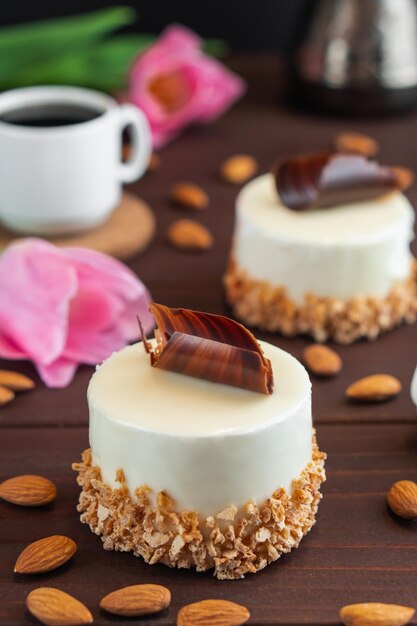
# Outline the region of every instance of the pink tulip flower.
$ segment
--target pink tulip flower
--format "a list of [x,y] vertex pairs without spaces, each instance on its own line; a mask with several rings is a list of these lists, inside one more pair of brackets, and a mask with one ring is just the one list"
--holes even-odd
[[166,29],[156,43],[138,57],[131,70],[129,100],[143,110],[151,124],[154,146],[158,148],[180,133],[183,128],[192,123],[208,122],[217,118],[239,98],[245,90],[244,81],[219,62],[203,53],[201,40],[191,31],[179,25],[172,25]]
[[8,247],[0,259],[0,357],[8,359],[27,359],[33,362],[46,385],[50,387],[64,387],[70,383],[79,363],[96,365],[139,335],[136,315],[140,316],[146,332],[153,328],[153,320],[148,310],[150,300],[148,291],[140,280],[122,263],[101,253],[81,248],[59,248],[40,239],[23,239]]

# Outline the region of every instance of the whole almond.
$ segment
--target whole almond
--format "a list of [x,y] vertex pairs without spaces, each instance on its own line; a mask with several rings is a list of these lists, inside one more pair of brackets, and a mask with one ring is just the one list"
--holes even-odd
[[195,184],[187,182],[176,183],[171,189],[170,194],[170,200],[175,206],[192,210],[203,210],[207,208],[209,204],[209,198],[206,192]]
[[168,241],[175,247],[182,250],[191,251],[201,251],[210,249],[213,244],[213,236],[207,228],[201,224],[192,220],[183,219],[175,222],[169,227],[167,235]]
[[381,374],[376,374],[360,379],[349,386],[346,391],[347,397],[352,400],[368,402],[379,402],[391,399],[400,393],[401,389],[401,384],[399,380],[391,375]]
[[239,154],[230,157],[221,163],[220,172],[222,179],[229,183],[240,185],[246,182],[255,175],[258,169],[258,164],[254,157],[246,154]]
[[48,626],[75,626],[93,623],[93,616],[86,606],[72,596],[58,589],[50,587],[41,587],[35,589],[29,593],[26,599],[26,605],[31,614],[44,624]]
[[326,346],[318,344],[308,346],[303,352],[303,359],[307,369],[318,376],[327,377],[334,376],[339,373],[342,367],[342,361],[339,355],[333,350]]
[[340,611],[340,617],[345,626],[402,626],[408,623],[412,618],[416,610],[412,608],[396,605],[380,603],[363,603],[361,604],[355,604],[344,606]]
[[161,162],[159,155],[154,152],[150,156],[148,164],[148,171],[151,172],[157,171],[160,168]]
[[210,599],[187,605],[180,609],[177,618],[177,626],[238,626],[247,622],[251,616],[249,610],[245,607],[229,601],[223,600]]
[[171,593],[166,587],[154,584],[140,584],[122,588],[108,594],[100,602],[100,607],[105,610],[113,614],[129,617],[145,615],[156,613],[161,611],[169,606],[171,601]]
[[372,138],[362,133],[350,132],[345,132],[338,134],[335,140],[335,146],[338,151],[346,153],[360,154],[367,157],[371,157],[376,155],[379,149],[378,143]]
[[12,390],[17,392],[29,390],[34,388],[35,384],[33,380],[28,377],[24,375],[14,371],[4,370],[0,370],[0,385],[8,388]]
[[33,475],[21,475],[6,480],[0,484],[0,498],[1,498],[11,503],[23,506],[40,506],[48,504],[55,499],[57,491],[55,485],[48,479],[41,476]]
[[397,183],[400,190],[405,190],[414,184],[415,176],[414,172],[411,169],[403,167],[391,167],[390,169],[394,174],[397,180]]
[[[153,172],[159,169],[160,165],[160,159],[159,155],[153,152],[149,158],[147,170],[149,172]],[[132,144],[123,144],[122,149],[122,161],[125,162],[131,160],[133,152]]]
[[10,401],[14,399],[15,395],[13,391],[7,387],[0,385],[0,407],[5,405],[9,403]]
[[122,161],[125,162],[130,160],[132,156],[132,148],[131,144],[127,143],[124,143],[122,146]]
[[59,535],[54,535],[34,542],[30,544],[22,551],[17,560],[15,565],[14,572],[21,574],[36,574],[51,571],[59,567],[68,561],[75,553],[77,549],[76,543],[71,539],[65,536]]
[[405,519],[417,519],[417,485],[415,482],[407,480],[403,480],[394,483],[389,490],[387,497],[388,505],[395,514]]

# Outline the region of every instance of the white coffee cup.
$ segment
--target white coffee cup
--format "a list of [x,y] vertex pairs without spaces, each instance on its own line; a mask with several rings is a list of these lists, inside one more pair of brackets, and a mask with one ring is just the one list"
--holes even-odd
[[[0,95],[0,223],[17,232],[42,235],[61,234],[89,229],[102,223],[119,203],[123,183],[136,181],[146,170],[152,146],[149,124],[144,114],[134,106],[127,104],[120,105],[112,98],[99,92],[81,88],[58,86],[43,86],[11,90]],[[61,125],[50,124],[46,126],[22,125],[22,117],[42,118],[48,110],[55,118],[58,111],[72,117],[74,112],[89,111],[93,119]],[[127,162],[122,162],[122,131],[129,126],[132,140],[132,154]]]

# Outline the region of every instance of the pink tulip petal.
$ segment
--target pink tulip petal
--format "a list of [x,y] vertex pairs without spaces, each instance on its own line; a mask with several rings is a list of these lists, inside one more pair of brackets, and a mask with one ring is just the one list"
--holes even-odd
[[69,247],[62,250],[63,256],[71,262],[72,266],[76,268],[80,284],[101,286],[108,292],[118,295],[123,299],[134,300],[143,295],[147,291],[144,285],[132,271],[119,261],[104,254],[94,251],[86,249]]
[[[126,343],[140,338],[137,316],[139,316],[143,325],[146,334],[154,327],[154,320],[149,311],[149,298],[147,294],[136,301],[127,303],[122,311],[118,313],[117,322],[117,327],[103,326],[100,330],[97,326],[91,333],[91,320],[87,320],[86,323],[74,324],[70,323],[70,331],[67,344],[64,353],[66,357],[86,363],[96,364],[101,362],[114,352],[122,348]],[[82,310],[88,315],[89,309]]]
[[119,326],[126,340],[130,342],[132,341],[139,340],[140,336],[137,317],[139,317],[145,333],[148,334],[155,326],[155,321],[149,310],[150,297],[147,292],[139,299],[126,305],[125,309],[119,318]]
[[[184,27],[173,25],[165,30],[157,42],[138,57],[131,70],[129,101],[141,108],[147,116],[151,127],[154,146],[159,147],[180,133],[187,124],[198,122],[206,122],[216,119],[244,93],[245,87],[243,80],[231,72],[218,61],[204,54],[201,49],[201,40],[193,33]],[[151,89],[154,79],[172,74],[183,80],[184,103],[176,110],[170,111]]]
[[51,244],[35,239],[29,239],[10,246],[0,259],[0,356],[16,359],[32,359],[46,385],[53,387],[63,387],[72,380],[78,363],[96,364],[104,360],[113,352],[122,348],[129,341],[139,337],[136,315],[141,315],[146,331],[152,327],[153,320],[148,311],[150,300],[149,292],[133,272],[121,263],[102,254],[83,249],[59,249]]
[[62,357],[48,365],[37,363],[35,363],[36,367],[41,378],[46,385],[51,388],[62,388],[68,386],[75,374],[78,364],[75,362],[63,357]]
[[[87,249],[80,254],[69,248],[64,250],[77,266],[80,286],[80,292],[86,290],[91,294],[96,293],[98,299],[91,298],[91,303],[95,308],[101,302],[103,308],[107,306],[113,317],[116,317],[123,336],[127,342],[139,337],[138,326],[136,316],[140,316],[145,332],[149,332],[154,326],[154,320],[149,311],[150,295],[143,283],[125,266],[121,263],[104,255],[92,254]],[[90,318],[82,320],[82,325],[91,325],[94,321],[94,312],[87,307],[83,307],[83,314]],[[80,325],[75,323],[70,325],[70,335],[73,336],[73,331]],[[106,328],[106,324],[102,323],[99,328]],[[76,301],[72,305],[76,308]],[[120,345],[113,348],[118,349]]]
[[69,327],[68,340],[74,330],[82,329],[83,332],[94,333],[111,327],[116,319],[122,314],[124,307],[122,300],[110,292],[103,289],[94,284],[89,286],[82,282],[77,293],[71,302],[69,313]]
[[115,352],[119,350],[126,345],[127,341],[123,336],[119,328],[114,328],[100,333],[96,333],[92,336],[87,332],[83,333],[82,331],[72,335],[68,342],[65,351],[65,356],[69,359],[89,364],[99,364]]
[[[136,315],[142,314],[145,326],[148,331],[153,320],[148,310],[150,299],[147,290],[134,274],[119,262],[102,255],[91,254],[87,251],[80,255],[76,254],[77,251],[69,250],[69,254],[77,268],[80,288],[72,303],[70,313],[70,328],[67,345],[64,354],[70,358],[89,363],[99,363],[131,340],[138,338],[139,333]],[[117,319],[117,330],[113,328],[115,319]],[[91,338],[88,342],[88,333]]]
[[[199,84],[196,86],[195,93],[194,107],[195,119],[207,122],[218,118],[230,105],[233,102],[243,95],[245,89],[245,85],[242,79],[228,70],[217,61],[206,56],[203,62],[198,64],[198,71],[194,67],[195,73],[198,77]],[[192,71],[190,66],[187,71]]]
[[71,265],[61,258],[58,250],[49,243],[35,239],[22,240],[6,249],[1,258],[0,269],[0,325],[2,333],[23,352],[29,357],[48,364],[53,361],[62,353],[67,337],[67,322],[69,303],[77,289],[77,276]]
[[201,38],[192,31],[180,24],[172,24],[165,28],[161,36],[158,41],[158,45],[165,47],[169,50],[177,49],[186,50],[200,49],[202,44]]
[[18,359],[27,359],[26,354],[21,350],[11,341],[4,335],[0,334],[0,357],[2,358],[15,360]]

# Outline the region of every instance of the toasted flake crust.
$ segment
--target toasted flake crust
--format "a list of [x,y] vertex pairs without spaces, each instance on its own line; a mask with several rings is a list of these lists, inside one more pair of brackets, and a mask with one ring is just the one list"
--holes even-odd
[[[311,461],[297,479],[293,481],[291,496],[281,487],[259,506],[250,501],[239,510],[233,505],[216,515],[202,521],[194,511],[175,511],[175,503],[164,491],[152,498],[152,490],[144,485],[135,490],[135,502],[131,497],[125,482],[121,480],[119,489],[112,489],[101,481],[100,468],[92,465],[91,450],[86,450],[82,456],[82,462],[73,464],[73,469],[78,472],[77,482],[82,488],[78,508],[83,523],[87,523],[94,533],[101,536],[105,549],[132,552],[150,564],[163,563],[171,567],[194,568],[199,572],[214,568],[214,575],[219,579],[237,579],[258,571],[299,545],[300,540],[313,526],[318,505],[321,498],[320,487],[325,478],[324,464],[325,454],[319,451],[314,436]],[[119,472],[118,477],[123,479],[123,473]]]
[[288,295],[285,286],[274,286],[267,282],[255,279],[237,266],[232,258],[224,278],[227,300],[232,307],[236,317],[246,323],[270,331],[278,331],[288,336],[303,334],[311,335],[315,340],[321,342],[331,339],[342,344],[349,344],[362,338],[375,339],[382,333],[404,323],[414,323],[417,318],[417,260],[413,261],[410,276],[404,281],[397,281],[385,298],[358,296],[345,300],[338,298],[320,297],[311,293],[305,294],[302,305],[295,303]]

